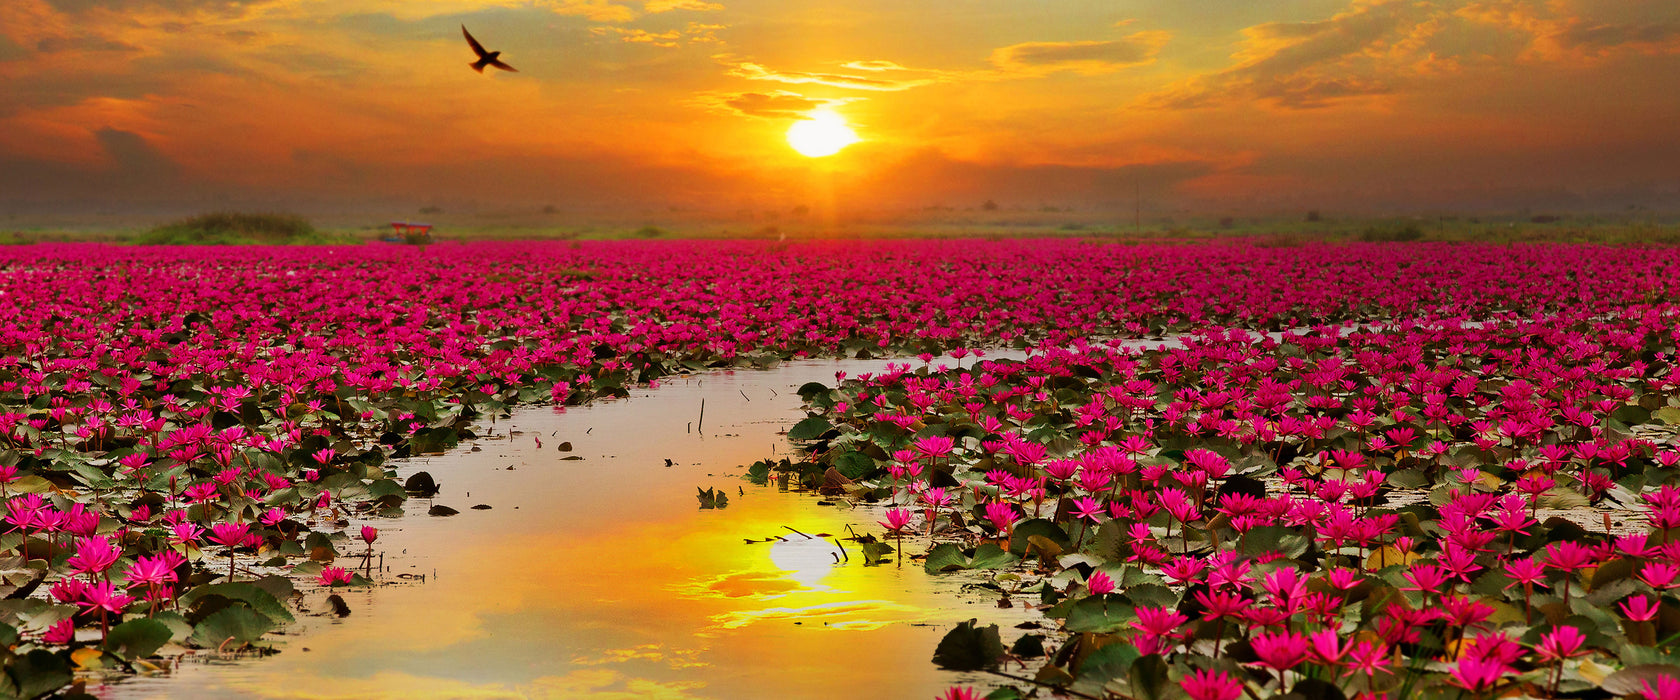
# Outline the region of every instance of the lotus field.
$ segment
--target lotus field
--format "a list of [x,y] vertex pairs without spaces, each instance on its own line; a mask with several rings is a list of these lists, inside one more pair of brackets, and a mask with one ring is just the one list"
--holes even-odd
[[[290,623],[293,591],[369,584],[380,519],[398,516],[410,490],[396,480],[392,459],[447,451],[517,404],[584,404],[669,375],[822,356],[895,358],[892,370],[800,389],[809,415],[788,425],[806,460],[754,465],[758,480],[776,471],[878,512],[868,562],[969,578],[998,604],[1041,609],[1038,628],[1002,630],[982,619],[951,631],[930,655],[943,668],[993,671],[996,688],[951,687],[948,697],[1078,696],[1156,699],[1638,696],[1680,700],[1680,377],[1680,252],[1670,248],[1424,244],[1259,246],[1246,242],[1140,245],[1063,240],[804,243],[690,241],[211,249],[41,245],[0,250],[0,488],[6,504],[0,544],[0,696],[49,695],[92,673],[147,672],[182,647],[220,654],[263,648],[265,635]],[[997,347],[1036,349],[1024,362],[988,359]]]

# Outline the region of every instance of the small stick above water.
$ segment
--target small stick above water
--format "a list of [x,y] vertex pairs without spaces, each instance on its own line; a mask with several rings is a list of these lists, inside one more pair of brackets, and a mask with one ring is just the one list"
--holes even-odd
[[700,412],[698,422],[698,429],[703,431],[703,424],[704,414],[705,400],[706,399],[702,398],[700,408]]

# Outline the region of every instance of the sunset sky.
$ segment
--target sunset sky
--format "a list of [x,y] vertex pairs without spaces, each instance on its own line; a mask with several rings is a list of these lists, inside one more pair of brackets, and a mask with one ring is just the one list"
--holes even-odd
[[[971,205],[989,198],[1005,204],[1129,208],[1134,192],[1211,211],[1296,207],[1442,210],[1540,206],[1612,207],[1680,202],[1680,4],[1671,0],[1277,0],[983,0],[810,2],[799,0],[5,0],[0,3],[0,210],[260,202],[331,204],[470,201],[483,205],[783,207],[827,196],[855,209]],[[799,155],[784,138],[790,124],[823,107],[842,116],[863,140],[823,159]],[[520,72],[474,73],[461,25]]]

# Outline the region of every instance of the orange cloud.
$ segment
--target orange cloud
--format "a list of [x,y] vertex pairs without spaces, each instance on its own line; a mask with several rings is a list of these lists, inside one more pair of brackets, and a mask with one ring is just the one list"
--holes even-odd
[[1056,72],[1069,71],[1087,75],[1106,73],[1153,62],[1157,53],[1171,38],[1171,33],[1163,31],[1146,31],[1132,34],[1120,40],[1107,41],[1031,42],[1002,47],[993,51],[990,59],[992,64],[1007,72],[1035,75],[1045,75]]
[[786,91],[769,91],[771,92],[709,93],[700,96],[698,100],[703,105],[728,113],[744,116],[777,119],[802,118],[807,112],[824,107],[831,107],[851,101],[846,99],[808,97],[798,93]]
[[723,5],[702,0],[648,0],[644,4],[644,10],[651,14],[655,14],[677,10],[698,11],[720,11],[724,9]]
[[614,3],[607,0],[539,0],[537,5],[559,15],[573,15],[599,22],[627,22],[637,18],[640,14],[631,7]]
[[612,26],[598,26],[590,28],[591,33],[600,36],[617,35],[625,43],[642,43],[663,48],[677,48],[686,44],[718,44],[722,42],[714,35],[716,31],[725,28],[724,25],[689,22],[685,27],[656,33],[645,30]]
[[1405,78],[1404,61],[1397,61],[1387,48],[1400,42],[1429,17],[1426,8],[1408,0],[1379,0],[1354,3],[1351,8],[1326,20],[1306,22],[1270,22],[1243,29],[1244,42],[1233,56],[1237,64],[1222,71],[1195,76],[1143,97],[1139,104],[1159,109],[1195,109],[1244,100],[1265,101],[1281,107],[1299,109],[1323,107],[1343,99],[1392,93],[1395,79]]
[[778,82],[788,84],[811,84],[839,88],[857,90],[895,92],[931,84],[937,81],[931,78],[896,80],[833,73],[793,72],[777,71],[757,63],[746,61],[735,61],[726,56],[720,58],[728,68],[727,73],[732,76],[753,80]]

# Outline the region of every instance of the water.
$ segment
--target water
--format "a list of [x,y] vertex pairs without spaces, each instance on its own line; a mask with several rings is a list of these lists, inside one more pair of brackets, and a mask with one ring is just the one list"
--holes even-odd
[[[343,592],[352,614],[334,618],[320,590],[302,596],[299,628],[273,640],[282,653],[266,659],[229,662],[186,660],[168,676],[126,679],[89,690],[107,697],[406,697],[729,698],[934,697],[951,684],[982,684],[995,678],[939,671],[928,660],[945,630],[972,617],[1002,623],[1006,645],[1019,633],[1008,626],[1040,616],[1021,607],[998,609],[994,594],[956,591],[978,577],[964,574],[929,576],[916,564],[864,568],[857,544],[847,543],[851,561],[837,564],[834,544],[797,535],[847,535],[847,528],[880,534],[879,509],[818,506],[818,497],[751,485],[740,476],[748,463],[789,452],[783,431],[802,417],[794,390],[809,380],[834,385],[835,372],[881,371],[885,360],[791,362],[769,370],[682,377],[624,400],[571,409],[528,409],[494,425],[494,433],[444,456],[405,460],[398,468],[402,477],[428,470],[444,488],[436,499],[411,499],[402,519],[377,521],[384,586]],[[697,510],[696,487],[722,488],[731,498],[723,510]],[[426,516],[434,502],[462,511],[452,518]],[[704,431],[698,424],[702,397],[705,401]],[[786,541],[746,544],[779,535]]]

